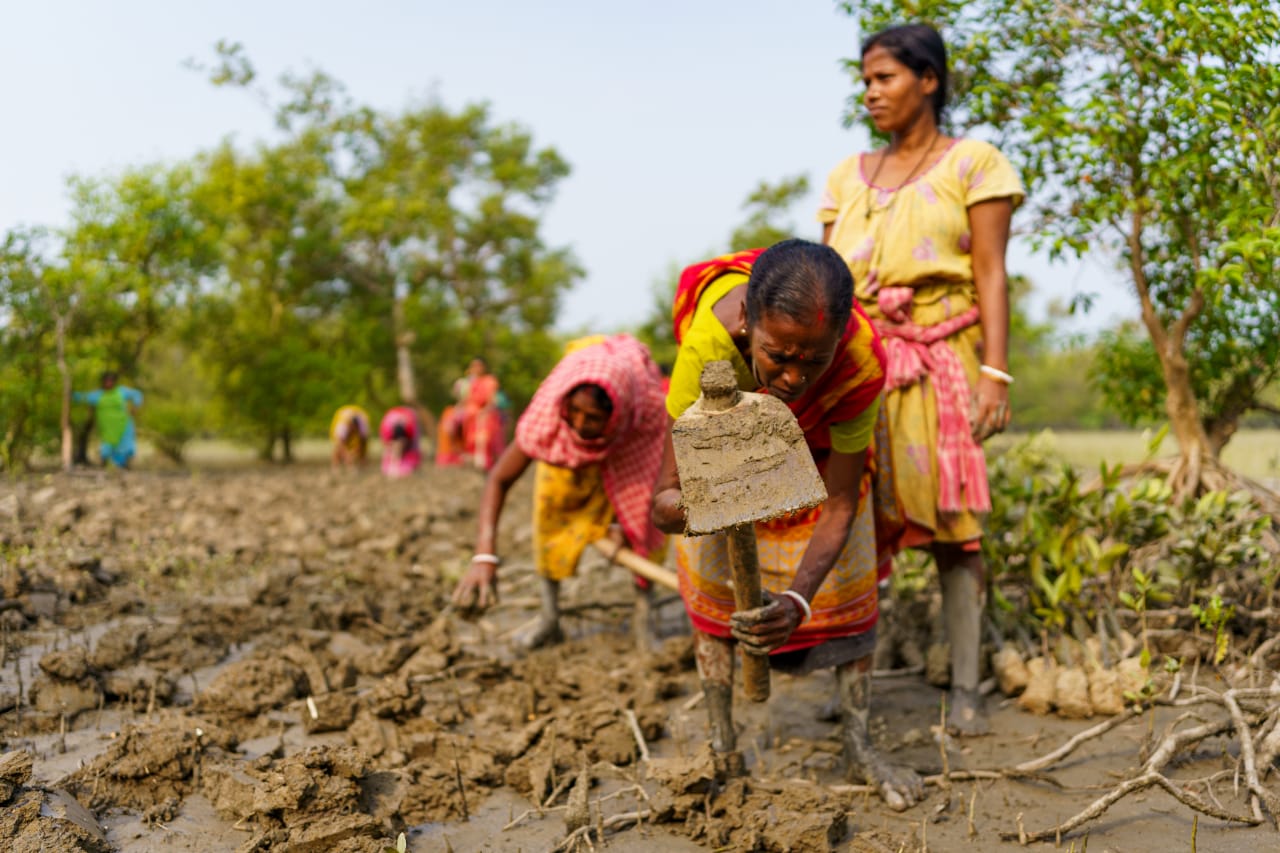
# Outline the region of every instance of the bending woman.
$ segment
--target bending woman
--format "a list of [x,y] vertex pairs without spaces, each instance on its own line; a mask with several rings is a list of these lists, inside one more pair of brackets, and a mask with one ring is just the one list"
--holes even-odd
[[[484,608],[497,601],[497,568],[496,531],[507,493],[532,462],[537,460],[534,499],[533,543],[536,569],[542,580],[541,620],[531,634],[519,639],[528,649],[560,641],[563,637],[559,622],[559,583],[572,576],[587,545],[609,534],[615,519],[623,541],[642,556],[656,557],[665,540],[648,517],[653,485],[661,462],[665,424],[661,377],[645,346],[627,335],[587,338],[570,344],[568,353],[544,380],[516,426],[515,442],[505,450],[487,478],[481,502],[475,557],[453,594],[454,604]],[[647,641],[648,602],[647,585],[639,583],[634,627],[638,644]]]
[[1010,376],[1007,371],[1008,300],[1005,259],[1012,209],[1023,200],[1022,184],[1006,159],[989,143],[947,136],[940,127],[946,103],[947,59],[941,35],[925,24],[894,27],[870,37],[862,47],[864,101],[878,130],[891,138],[886,148],[846,159],[830,175],[819,216],[825,241],[844,257],[854,277],[856,296],[881,335],[889,361],[885,403],[889,418],[894,471],[909,525],[903,545],[931,550],[937,564],[943,593],[945,627],[951,647],[951,692],[947,725],[958,734],[981,734],[989,730],[978,693],[981,620],[985,591],[981,515],[991,509],[985,461],[980,442],[1008,426]]
[[[764,607],[735,614],[725,534],[681,539],[677,547],[681,593],[695,630],[695,652],[710,718],[713,748],[731,773],[741,766],[731,714],[733,640],[756,652],[769,652],[772,668],[797,675],[832,666],[836,671],[848,771],[877,786],[889,805],[904,809],[922,796],[922,783],[912,771],[889,764],[874,748],[867,729],[871,662],[877,617],[877,550],[867,458],[876,424],[884,372],[884,353],[874,329],[853,302],[850,272],[835,251],[814,243],[791,239],[766,250],[723,257],[685,271],[676,294],[676,334],[680,343],[666,405],[672,420],[697,400],[703,364],[726,359],[734,366],[741,390],[762,391],[783,400],[796,416],[828,489],[828,501],[814,510],[756,526],[762,582],[769,599]],[[663,466],[654,495],[653,516],[659,528],[672,533],[686,529],[669,429]]]
[[332,419],[330,428],[331,454],[331,466],[335,469],[346,467],[361,467],[365,460],[370,430],[369,416],[363,408],[355,405],[345,405],[338,409]]
[[415,472],[421,463],[420,436],[421,432],[418,415],[414,408],[409,406],[398,406],[386,411],[380,423],[379,435],[383,446],[381,468],[383,475],[392,478],[400,478],[409,476]]

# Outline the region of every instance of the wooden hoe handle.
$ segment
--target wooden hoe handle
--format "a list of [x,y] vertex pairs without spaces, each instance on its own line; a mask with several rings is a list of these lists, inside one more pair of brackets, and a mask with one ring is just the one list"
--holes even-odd
[[[753,523],[734,525],[728,532],[728,552],[733,578],[736,610],[741,611],[762,607],[763,599],[754,528]],[[742,668],[744,692],[749,699],[756,702],[766,701],[770,695],[770,676],[768,656],[744,652],[742,656]]]

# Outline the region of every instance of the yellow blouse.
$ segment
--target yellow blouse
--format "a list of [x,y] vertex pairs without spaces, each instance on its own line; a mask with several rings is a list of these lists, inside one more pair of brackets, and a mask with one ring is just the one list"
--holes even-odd
[[[714,360],[728,360],[734,368],[740,389],[754,392],[758,384],[729,333],[713,312],[713,306],[737,286],[747,283],[749,277],[741,273],[725,273],[708,285],[695,311],[693,320],[682,341],[672,371],[666,404],[667,411],[674,420],[700,397],[700,377],[704,365]],[[854,419],[830,426],[832,450],[850,455],[868,449],[874,430],[880,402],[878,398]]]
[[866,155],[854,155],[841,162],[830,174],[817,216],[820,223],[833,225],[829,243],[845,258],[855,279],[855,293],[862,302],[873,301],[878,286],[914,286],[927,283],[971,283],[973,279],[968,207],[995,198],[1011,198],[1015,207],[1026,197],[1020,179],[1006,158],[993,146],[980,140],[955,139],[943,154],[920,175],[896,190],[871,184],[864,162]]

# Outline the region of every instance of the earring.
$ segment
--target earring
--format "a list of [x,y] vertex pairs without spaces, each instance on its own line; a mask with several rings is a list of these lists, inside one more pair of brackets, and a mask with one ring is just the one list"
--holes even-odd
[[746,335],[747,333],[747,327],[743,326],[738,334],[742,335]]

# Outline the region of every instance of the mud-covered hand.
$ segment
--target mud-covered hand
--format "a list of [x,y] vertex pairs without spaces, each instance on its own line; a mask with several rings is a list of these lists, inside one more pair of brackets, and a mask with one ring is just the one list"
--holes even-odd
[[467,610],[484,610],[498,602],[496,567],[493,563],[476,560],[472,562],[453,592],[452,601],[455,606]]
[[744,611],[735,612],[731,618],[731,631],[733,638],[743,645],[745,651],[757,654],[767,654],[784,645],[802,620],[804,615],[797,604],[788,596],[772,597],[765,592],[763,606]]
[[1005,429],[1009,424],[1011,415],[1009,405],[1009,387],[1004,383],[984,375],[979,378],[973,398],[973,404],[971,414],[971,430],[974,440],[980,442]]

